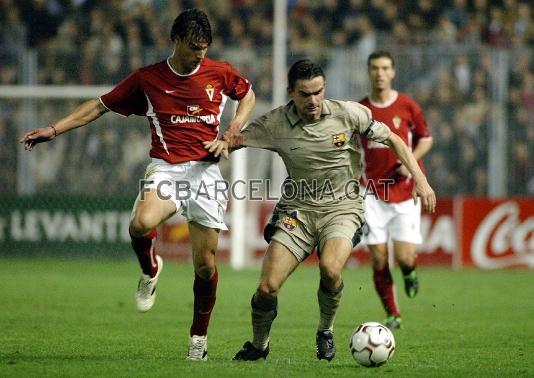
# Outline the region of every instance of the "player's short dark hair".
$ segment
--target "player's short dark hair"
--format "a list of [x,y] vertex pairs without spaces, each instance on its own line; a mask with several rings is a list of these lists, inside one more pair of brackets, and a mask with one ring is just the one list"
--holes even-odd
[[296,62],[292,65],[288,73],[288,87],[290,90],[294,89],[297,80],[309,80],[319,76],[326,77],[321,67],[317,64],[308,59],[304,59]]
[[394,59],[392,55],[389,51],[383,50],[379,50],[370,54],[367,61],[368,68],[370,65],[372,60],[380,58],[387,58],[391,61],[392,65],[392,67],[395,67],[395,63]]
[[211,27],[207,15],[201,10],[195,8],[187,9],[177,16],[173,23],[169,38],[174,42],[178,39],[183,39],[187,37],[199,41],[208,43],[209,46],[212,41]]

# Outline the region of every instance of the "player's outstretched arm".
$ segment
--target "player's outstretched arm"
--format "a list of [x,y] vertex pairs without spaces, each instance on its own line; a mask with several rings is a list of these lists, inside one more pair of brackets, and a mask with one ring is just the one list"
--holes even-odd
[[224,133],[223,138],[231,146],[237,146],[241,145],[243,141],[243,137],[240,131],[243,127],[248,119],[251,113],[255,103],[255,94],[251,88],[245,96],[239,102],[234,118],[230,122],[229,126],[226,132]]
[[36,144],[49,141],[55,138],[55,137],[72,129],[83,126],[95,120],[108,111],[108,109],[103,106],[99,99],[93,99],[80,104],[75,110],[65,117],[47,127],[34,129],[24,135],[19,142],[24,144],[26,150],[31,151]]
[[424,211],[430,212],[434,212],[436,203],[435,193],[428,183],[414,156],[402,139],[392,132],[385,143],[393,149],[399,159],[411,174],[414,180],[414,201],[420,196],[422,203],[422,207]]
[[[420,160],[422,157],[426,155],[431,148],[433,144],[433,140],[432,137],[427,137],[425,138],[420,140],[415,147],[412,152],[416,160]],[[410,174],[406,167],[404,165],[400,165],[396,172],[402,175],[407,176]]]

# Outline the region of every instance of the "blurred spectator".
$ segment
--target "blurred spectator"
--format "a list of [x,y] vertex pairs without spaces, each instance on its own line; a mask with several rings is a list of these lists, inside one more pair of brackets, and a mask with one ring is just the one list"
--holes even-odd
[[21,18],[20,11],[13,3],[8,7],[9,1],[0,6],[0,45],[2,48],[3,53],[15,50],[15,51],[20,49],[26,45],[27,32],[27,28]]
[[60,10],[55,2],[44,0],[21,1],[21,14],[25,22],[28,29],[28,37],[27,41],[29,46],[33,47],[42,46],[49,42],[56,34],[59,22]]
[[446,15],[441,15],[438,19],[438,24],[435,31],[436,37],[436,42],[440,43],[442,47],[446,46],[451,47],[455,44],[457,37],[457,28]]
[[494,46],[504,48],[509,47],[511,43],[511,37],[509,28],[509,24],[506,22],[504,14],[502,8],[496,6],[492,6],[490,10],[490,14],[489,21],[485,28],[483,32],[485,41]]
[[469,17],[467,7],[467,0],[453,0],[451,4],[446,8],[444,13],[452,23],[456,26],[457,30],[463,30],[467,25]]
[[465,122],[465,133],[474,140],[480,140],[482,136],[488,134],[481,129],[486,122],[490,109],[489,101],[486,97],[486,91],[481,87],[476,87],[473,91],[466,105],[465,104],[463,114]]
[[470,89],[471,75],[471,71],[466,54],[459,54],[455,57],[454,68],[454,72],[456,80],[456,85],[460,91],[463,95],[467,94]]

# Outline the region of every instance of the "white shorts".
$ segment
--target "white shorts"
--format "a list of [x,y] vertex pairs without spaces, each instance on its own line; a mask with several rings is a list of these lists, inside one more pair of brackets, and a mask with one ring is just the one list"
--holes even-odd
[[157,189],[162,198],[171,200],[176,204],[177,213],[182,214],[188,221],[192,221],[207,227],[224,230],[229,230],[224,222],[224,216],[228,200],[228,192],[217,163],[198,161],[193,161],[176,164],[171,164],[159,159],[153,158],[151,163],[146,167],[144,189]]
[[364,201],[365,215],[366,222],[368,226],[368,232],[364,232],[363,242],[366,244],[382,244],[387,243],[389,236],[393,240],[402,241],[417,244],[422,244],[422,238],[420,230],[421,210],[421,203],[419,199],[415,206],[413,198],[399,203],[387,203],[378,199],[372,194],[367,194]]

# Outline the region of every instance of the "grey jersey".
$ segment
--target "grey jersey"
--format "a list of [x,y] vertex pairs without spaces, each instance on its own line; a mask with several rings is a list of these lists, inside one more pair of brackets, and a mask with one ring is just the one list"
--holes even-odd
[[293,102],[275,109],[251,122],[243,131],[244,139],[243,146],[267,149],[277,152],[283,160],[288,171],[291,182],[285,185],[285,196],[281,199],[280,204],[295,207],[320,210],[322,206],[331,207],[339,203],[348,196],[354,198],[358,196],[358,182],[362,173],[361,148],[358,135],[363,134],[369,139],[382,143],[387,140],[391,132],[386,125],[372,120],[370,110],[361,104],[354,102],[331,100],[324,100],[320,119],[312,123],[306,123],[297,114]]

